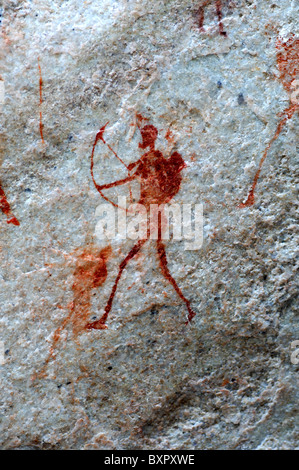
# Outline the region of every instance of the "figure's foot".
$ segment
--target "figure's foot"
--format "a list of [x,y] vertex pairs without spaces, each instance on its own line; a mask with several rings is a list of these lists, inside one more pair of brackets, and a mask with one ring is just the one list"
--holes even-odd
[[254,205],[255,201],[254,193],[253,190],[250,190],[249,194],[246,201],[244,203],[240,203],[237,207],[240,208],[244,208],[249,207]]
[[189,314],[188,316],[188,320],[184,323],[187,325],[189,324],[196,315],[196,311],[195,313],[192,309],[188,309]]
[[12,224],[16,226],[19,226],[20,224],[20,223],[15,217],[11,217],[13,218],[7,220],[7,224]]
[[98,320],[91,323],[88,323],[85,328],[85,329],[90,330],[95,329],[97,330],[102,329],[100,330],[106,329],[108,328],[106,324],[102,322],[100,321],[102,320]]

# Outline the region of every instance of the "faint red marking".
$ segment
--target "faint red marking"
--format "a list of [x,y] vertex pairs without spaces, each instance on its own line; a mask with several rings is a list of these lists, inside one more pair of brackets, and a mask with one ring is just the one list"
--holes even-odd
[[222,23],[223,17],[223,12],[222,14],[223,5],[223,1],[221,0],[205,0],[200,2],[200,5],[197,12],[197,23],[200,30],[204,32],[205,8],[210,4],[215,2],[215,6],[218,19],[219,34],[223,36],[227,36],[227,34],[224,30],[223,21]]
[[224,31],[222,20],[222,2],[221,0],[217,0],[216,3],[216,10],[218,18],[219,28],[219,34],[225,36],[228,34]]
[[69,305],[69,313],[60,326],[55,330],[49,355],[42,370],[38,375],[40,377],[45,375],[45,370],[50,361],[55,359],[56,350],[58,344],[61,339],[61,335],[68,325],[71,324],[73,334],[75,338],[86,329],[86,323],[91,314],[91,298],[93,290],[103,285],[106,280],[108,274],[106,265],[107,261],[111,255],[111,247],[109,246],[99,251],[94,246],[90,246],[76,254],[76,265],[73,274],[74,279],[72,284],[73,300]]
[[278,49],[277,60],[280,73],[279,79],[281,80],[284,87],[290,96],[290,106],[279,115],[283,118],[278,125],[274,135],[268,144],[263,154],[259,164],[258,169],[254,177],[253,182],[246,201],[238,206],[240,208],[248,207],[253,205],[255,201],[255,191],[262,169],[265,160],[273,143],[277,140],[288,120],[291,119],[295,112],[299,109],[298,94],[292,98],[292,91],[296,92],[296,84],[298,88],[297,79],[299,75],[299,39],[293,35],[287,42],[283,42],[281,38],[277,38],[276,48]]
[[8,224],[12,224],[17,226],[21,225],[20,224],[16,217],[15,218],[11,210],[10,205],[7,200],[5,193],[0,182],[0,208],[3,213],[7,216],[7,222]]
[[[134,170],[134,174],[122,180],[103,185],[96,185],[99,192],[103,190],[125,184],[134,179],[138,180],[140,184],[140,198],[139,203],[145,206],[148,212],[151,204],[156,204],[161,205],[169,202],[179,191],[182,179],[181,172],[186,165],[182,157],[178,152],[174,152],[168,159],[165,159],[162,153],[155,149],[155,143],[158,136],[158,129],[152,125],[147,124],[142,127],[143,123],[147,119],[140,115],[137,115],[137,125],[141,134],[142,140],[139,144],[139,148],[144,150],[148,148],[150,149],[137,161],[127,166],[130,171]],[[119,266],[119,270],[102,317],[98,320],[87,325],[87,329],[107,329],[106,322],[110,313],[115,295],[123,272],[130,260],[137,256],[144,244],[148,241],[150,233],[148,232],[147,237],[137,242]],[[188,320],[186,323],[190,322],[196,314],[191,308],[190,303],[184,295],[169,271],[165,247],[162,238],[162,223],[161,214],[159,214],[158,221],[158,231],[157,250],[160,266],[164,277],[169,281],[185,304],[188,311]],[[105,126],[100,130],[104,132]]]
[[5,44],[6,46],[11,45],[12,42],[10,38],[9,37],[9,27],[7,27],[3,26],[1,29],[1,33],[0,33],[3,38],[5,42]]
[[43,82],[41,68],[39,58],[38,59],[39,78],[39,101],[40,113],[39,111],[40,117],[40,122],[39,126],[41,139],[43,144],[46,142],[44,142],[43,131],[43,125],[42,112],[43,94],[42,96]]
[[174,143],[175,142],[175,138],[172,131],[168,128],[165,135],[165,139],[170,143]]

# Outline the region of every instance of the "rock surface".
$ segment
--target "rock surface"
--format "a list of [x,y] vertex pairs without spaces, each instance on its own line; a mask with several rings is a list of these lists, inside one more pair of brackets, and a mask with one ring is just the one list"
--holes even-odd
[[[1,207],[0,338],[4,346],[4,360],[0,368],[0,446],[8,449],[298,449],[298,365],[291,358],[293,341],[299,340],[296,304],[298,297],[298,201],[297,197],[298,171],[298,114],[296,88],[298,76],[298,3],[294,1],[238,0],[234,1],[166,0],[1,0],[0,92],[1,144]],[[128,177],[127,167],[142,156],[140,128],[147,122],[159,131],[156,147],[167,157],[178,151],[185,161],[180,188],[173,200],[178,204],[204,204],[203,246],[198,250],[184,250],[184,242],[171,240],[165,243],[169,269],[197,316],[186,326],[187,308],[161,269],[154,240],[147,242],[123,271],[105,329],[85,329],[88,322],[100,320],[122,261],[127,256],[135,242],[114,237],[108,244],[96,237],[97,207],[105,202],[93,184],[90,171],[90,157],[97,133],[108,122],[104,139],[122,158],[124,166],[101,140],[94,149],[94,177],[101,185]],[[113,201],[129,193],[127,186],[108,189],[104,194]],[[138,185],[132,185],[133,198],[138,194]],[[263,153],[266,157],[255,181]]]

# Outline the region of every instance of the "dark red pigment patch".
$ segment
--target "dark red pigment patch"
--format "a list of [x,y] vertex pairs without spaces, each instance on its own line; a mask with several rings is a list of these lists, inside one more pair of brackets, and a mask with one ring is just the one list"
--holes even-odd
[[223,21],[223,0],[205,0],[200,2],[200,4],[196,13],[196,21],[200,31],[204,32],[205,10],[208,5],[213,4],[215,5],[215,10],[218,18],[218,22],[219,34],[223,36],[227,36],[227,34],[224,30],[223,24],[222,19]]
[[39,103],[40,113],[39,111],[40,117],[40,121],[39,125],[41,140],[43,144],[45,143],[43,133],[43,127],[42,110],[43,96],[42,92],[43,86],[43,82],[41,68],[40,63],[38,58],[39,79]]
[[[142,125],[149,120],[138,114],[136,117],[142,140],[139,144],[139,148],[144,149],[150,149],[137,161],[128,166],[129,171],[135,171],[132,175],[124,179],[104,185],[97,185],[92,174],[93,181],[97,189],[101,195],[103,190],[125,184],[134,179],[140,182],[140,198],[139,203],[145,206],[148,212],[151,204],[156,204],[161,205],[169,202],[179,191],[182,179],[181,172],[186,166],[182,157],[178,152],[174,152],[168,159],[164,158],[163,154],[159,151],[155,149],[155,143],[158,136],[158,132],[157,128],[150,124]],[[150,232],[148,229],[147,237],[137,242],[119,266],[119,270],[102,317],[97,321],[87,324],[87,329],[103,329],[107,328],[106,324],[121,277],[123,272],[130,260],[137,256],[143,246],[149,239]],[[186,306],[188,311],[188,320],[188,324],[196,314],[190,307],[190,303],[185,297],[172,276],[169,271],[165,247],[162,238],[162,221],[163,215],[159,214],[158,223],[158,238],[156,245],[158,257],[162,273],[167,280],[173,287]],[[100,136],[95,140],[103,139],[104,126],[97,135]],[[94,149],[93,147],[92,158],[93,158]]]
[[273,143],[277,140],[288,120],[292,118],[292,117],[299,107],[298,100],[292,100],[292,93],[295,92],[296,86],[295,81],[298,81],[299,73],[299,39],[293,35],[287,42],[283,42],[281,38],[277,39],[276,47],[278,50],[277,58],[278,68],[280,72],[280,79],[284,87],[290,96],[290,106],[280,115],[282,118],[278,125],[274,135],[268,144],[263,154],[259,164],[258,169],[254,177],[253,182],[246,201],[238,206],[240,209],[254,205],[255,199],[255,191],[262,169],[265,160]]
[[3,213],[7,216],[7,222],[8,224],[12,224],[16,226],[19,226],[20,224],[16,217],[15,218],[11,210],[10,205],[7,200],[5,193],[0,182],[0,208]]
[[55,355],[58,344],[61,339],[61,335],[68,325],[71,325],[73,334],[75,338],[82,332],[86,330],[86,323],[92,314],[91,309],[91,299],[94,290],[103,285],[106,280],[108,274],[106,265],[107,261],[111,255],[111,246],[107,247],[98,252],[95,246],[89,246],[82,251],[76,254],[76,265],[73,274],[73,282],[72,286],[73,300],[69,305],[69,315],[65,318],[60,326],[55,330],[49,355],[42,370],[38,375],[40,377],[45,375],[45,370],[51,359],[55,359]]

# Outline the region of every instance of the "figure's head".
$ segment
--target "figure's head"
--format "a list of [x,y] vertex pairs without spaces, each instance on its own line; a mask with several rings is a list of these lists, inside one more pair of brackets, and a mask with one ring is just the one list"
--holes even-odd
[[181,171],[187,166],[182,157],[178,152],[174,152],[171,156],[170,159],[174,167],[176,168],[177,172],[179,172]]
[[140,129],[141,137],[142,137],[142,141],[143,142],[139,143],[139,148],[144,149],[148,147],[153,148],[155,147],[155,142],[157,138],[158,134],[158,132],[156,128],[152,125],[145,125],[144,127]]

